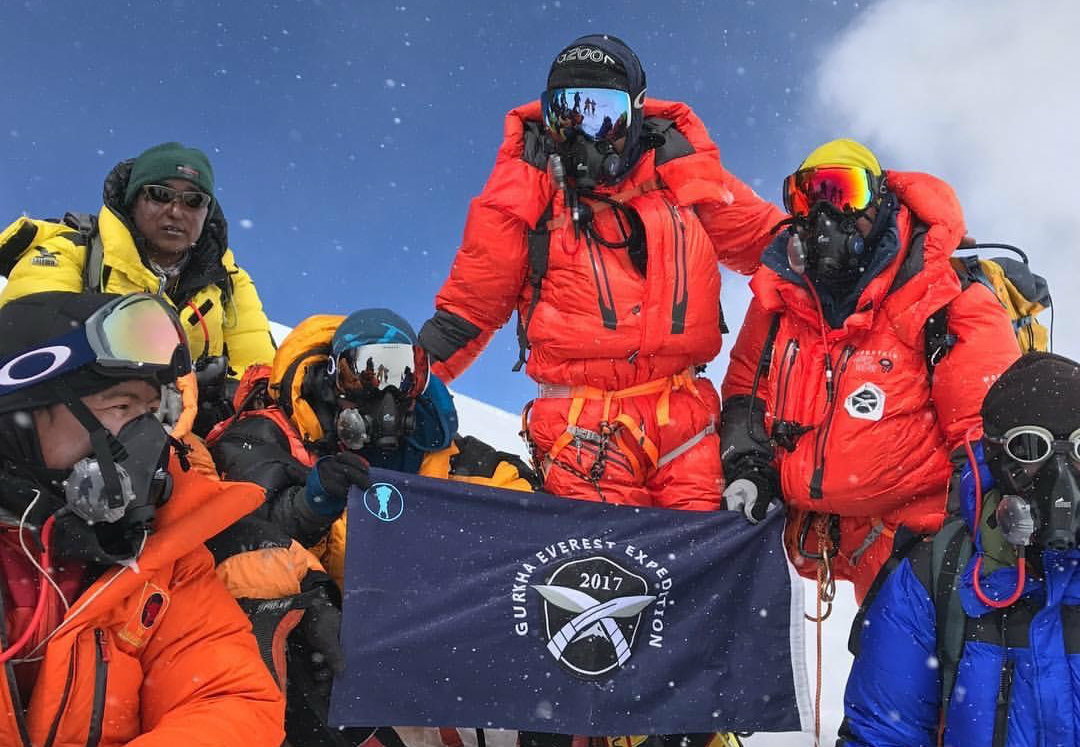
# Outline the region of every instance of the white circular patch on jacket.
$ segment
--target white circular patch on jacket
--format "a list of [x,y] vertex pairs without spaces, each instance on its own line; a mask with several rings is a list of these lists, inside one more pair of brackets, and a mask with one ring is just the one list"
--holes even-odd
[[845,400],[844,405],[849,415],[854,418],[875,421],[879,421],[883,416],[886,397],[884,391],[872,383],[866,382],[853,391]]

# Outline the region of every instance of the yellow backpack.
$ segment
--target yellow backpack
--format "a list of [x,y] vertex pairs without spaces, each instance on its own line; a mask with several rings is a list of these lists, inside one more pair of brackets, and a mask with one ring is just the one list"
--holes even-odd
[[1048,351],[1052,348],[1051,331],[1036,318],[1043,310],[1050,309],[1052,321],[1052,301],[1046,279],[1030,270],[1028,258],[1022,250],[1008,244],[978,244],[968,248],[975,250],[989,248],[1013,251],[1019,258],[999,257],[988,259],[975,255],[965,256],[953,256],[950,260],[965,287],[973,282],[981,283],[992,291],[1009,314],[1021,349],[1024,353],[1034,351]]
[[[1008,244],[988,243],[961,247],[957,251],[989,249],[1004,249],[1015,253],[1019,259],[1008,257],[983,258],[975,254],[950,257],[950,261],[964,288],[979,282],[992,292],[1009,314],[1021,353],[1052,350],[1052,329],[1053,309],[1047,279],[1031,271],[1027,255],[1017,247]],[[926,321],[926,356],[930,371],[940,361],[956,341],[955,336],[947,333],[947,307],[943,307]],[[1051,324],[1050,329],[1036,317],[1046,309],[1051,309]]]

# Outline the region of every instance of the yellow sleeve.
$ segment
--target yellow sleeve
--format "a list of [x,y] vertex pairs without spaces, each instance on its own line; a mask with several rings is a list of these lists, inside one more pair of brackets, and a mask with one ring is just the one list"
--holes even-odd
[[236,264],[232,251],[228,250],[223,258],[224,265],[231,278],[233,295],[224,320],[224,341],[228,351],[230,366],[239,378],[250,365],[273,363],[275,348],[270,333],[268,320],[254,284],[249,274]]
[[335,582],[340,590],[344,591],[343,577],[344,573],[345,546],[347,533],[347,511],[332,524],[326,535],[317,543],[309,548],[312,554],[320,561],[326,572]]
[[42,242],[34,244],[23,254],[8,276],[8,282],[0,294],[0,306],[14,299],[34,293],[49,291],[81,292],[83,288],[83,272],[87,247],[76,245],[61,236],[55,236]]

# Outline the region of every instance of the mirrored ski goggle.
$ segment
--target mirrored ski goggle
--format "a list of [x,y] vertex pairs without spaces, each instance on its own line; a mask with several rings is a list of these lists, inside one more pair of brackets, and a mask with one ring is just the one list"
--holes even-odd
[[558,142],[566,141],[574,131],[590,140],[601,142],[613,142],[626,136],[632,117],[632,106],[630,96],[626,91],[603,88],[561,88],[544,91],[541,96],[541,101],[544,124],[551,136]]
[[143,192],[149,200],[157,204],[166,205],[179,199],[187,208],[197,209],[209,206],[212,201],[212,197],[204,192],[196,190],[186,191],[176,189],[162,185],[151,184],[143,187]]
[[392,387],[405,397],[414,398],[423,393],[427,386],[429,374],[429,366],[426,353],[421,346],[399,343],[374,343],[349,348],[336,357],[330,357],[329,373],[333,375],[339,393],[352,400],[368,399]]
[[0,362],[0,396],[56,378],[87,365],[93,365],[104,373],[122,378],[125,373],[139,379],[154,379],[161,383],[168,383],[189,372],[191,365],[185,338],[174,311],[159,298],[146,293],[136,293],[117,298],[94,312],[83,325],[32,350],[20,353]]
[[1073,461],[1080,462],[1080,427],[1066,439],[1058,439],[1047,429],[1040,426],[1019,426],[1010,429],[1000,438],[986,437],[991,441],[1001,444],[1007,456],[1018,463],[1032,465],[1044,462],[1054,453],[1056,447],[1068,454]]
[[841,211],[862,211],[872,204],[880,180],[867,170],[855,167],[820,167],[801,170],[785,178],[783,186],[783,200],[785,208],[793,215],[807,215],[814,204],[824,201]]

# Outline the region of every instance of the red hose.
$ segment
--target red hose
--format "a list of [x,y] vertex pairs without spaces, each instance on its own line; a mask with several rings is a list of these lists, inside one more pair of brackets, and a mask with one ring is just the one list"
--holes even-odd
[[[27,644],[40,624],[46,608],[47,595],[51,588],[46,578],[42,577],[39,582],[40,584],[38,598],[35,610],[29,623],[17,641],[9,648],[0,652],[0,663],[6,662],[10,659]],[[43,550],[40,559],[41,566],[47,573],[50,566],[49,546],[55,515],[48,517],[43,527],[41,538]]]
[[[1016,585],[1009,597],[1003,600],[993,600],[984,593],[980,584],[980,574],[983,558],[981,551],[976,559],[973,571],[973,588],[976,596],[980,602],[992,608],[999,609],[1013,604],[1018,600],[1024,588],[1026,577],[1026,561],[1023,555],[1023,548],[1019,548],[1017,567],[1018,576]],[[980,470],[969,439],[965,435],[965,451],[972,469],[975,487],[974,526],[974,535],[977,536],[981,522],[982,501],[983,495]]]

